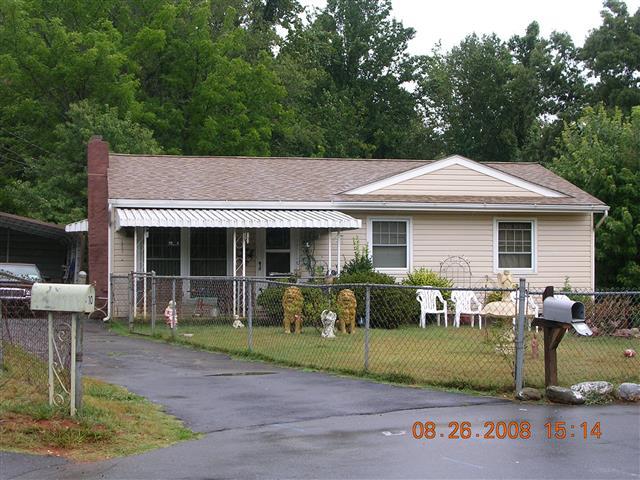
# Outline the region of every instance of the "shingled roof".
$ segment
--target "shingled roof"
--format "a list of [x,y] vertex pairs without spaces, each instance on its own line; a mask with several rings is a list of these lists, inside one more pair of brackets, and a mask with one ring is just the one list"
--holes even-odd
[[149,200],[232,201],[308,202],[375,201],[421,203],[479,203],[604,206],[602,202],[539,164],[518,162],[487,162],[481,164],[521,179],[561,193],[563,197],[476,197],[466,196],[346,195],[346,191],[435,162],[432,160],[363,159],[280,157],[204,157],[109,154],[109,198],[114,199]]

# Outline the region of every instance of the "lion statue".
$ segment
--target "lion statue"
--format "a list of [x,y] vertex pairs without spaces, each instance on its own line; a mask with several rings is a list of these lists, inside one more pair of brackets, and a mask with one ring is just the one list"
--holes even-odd
[[345,333],[346,335],[348,329],[350,334],[355,333],[356,325],[356,306],[357,304],[355,295],[353,291],[349,289],[343,289],[338,293],[337,300],[337,308],[339,328],[341,333]]
[[282,301],[284,312],[284,332],[288,334],[291,333],[291,324],[294,323],[295,327],[295,333],[297,334],[301,333],[302,325],[302,313],[304,301],[303,296],[299,288],[293,286],[287,288],[284,293]]

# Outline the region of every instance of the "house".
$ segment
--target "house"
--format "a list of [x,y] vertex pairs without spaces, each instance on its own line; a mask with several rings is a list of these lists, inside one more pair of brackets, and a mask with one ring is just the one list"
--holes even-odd
[[[107,296],[110,275],[126,274],[132,271],[154,271],[160,275],[203,276],[266,276],[296,272],[309,276],[317,269],[338,271],[353,255],[354,238],[367,245],[376,268],[400,278],[419,266],[438,270],[441,262],[449,256],[463,256],[469,261],[474,278],[494,277],[499,271],[510,270],[516,277],[524,275],[533,286],[563,285],[567,277],[575,288],[594,288],[594,231],[607,214],[607,205],[536,163],[481,163],[455,155],[439,160],[404,160],[317,158],[211,157],[159,156],[110,153],[106,142],[95,136],[88,146],[88,236],[90,280],[97,282],[98,295]],[[76,232],[87,228],[85,221],[66,227]]]
[[75,248],[75,239],[64,231],[66,227],[59,225],[12,214],[0,212],[0,263],[27,263],[36,265],[45,279],[52,282],[60,282],[74,279],[76,261],[75,252],[80,252],[79,248]]

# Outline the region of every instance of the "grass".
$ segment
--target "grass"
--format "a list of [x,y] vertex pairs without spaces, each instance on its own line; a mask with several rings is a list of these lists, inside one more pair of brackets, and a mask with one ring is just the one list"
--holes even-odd
[[74,418],[68,417],[68,407],[52,407],[48,406],[46,367],[45,363],[17,348],[5,345],[4,353],[6,370],[0,371],[0,450],[62,456],[75,461],[93,461],[140,453],[157,448],[164,447],[180,441],[197,438],[197,434],[184,427],[179,420],[163,412],[161,407],[121,387],[85,377],[83,381],[83,410]]
[[[258,326],[253,328],[253,348],[250,354],[247,348],[247,329],[232,329],[229,323],[204,325],[201,319],[191,325],[184,323],[179,325],[175,339],[171,339],[171,333],[163,324],[156,328],[155,337],[212,350],[242,355],[296,367],[305,367],[354,375],[363,375],[396,383],[436,386],[496,393],[513,391],[513,355],[496,354],[496,340],[499,329],[446,328],[429,326],[425,329],[406,327],[392,330],[374,329],[370,330],[369,369],[364,372],[364,330],[358,329],[354,335],[339,335],[334,339],[323,339],[313,327],[305,328],[300,335],[284,334],[279,326]],[[558,349],[559,367],[559,384],[568,385],[587,380],[605,380],[615,383],[640,380],[640,358],[624,358],[623,351],[627,348],[640,349],[640,339],[605,337],[584,338],[567,335]],[[530,346],[533,332],[528,332],[527,337],[525,359],[525,381],[528,386],[540,387],[544,386],[543,346],[542,333],[538,333],[539,352],[537,358],[532,358]],[[151,335],[149,324],[135,323],[134,332]]]

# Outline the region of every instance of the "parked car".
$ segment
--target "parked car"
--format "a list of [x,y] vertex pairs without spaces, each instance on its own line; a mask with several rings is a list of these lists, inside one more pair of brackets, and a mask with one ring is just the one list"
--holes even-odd
[[31,290],[33,283],[42,282],[43,278],[38,268],[35,264],[19,263],[0,263],[0,301],[5,305],[12,305],[23,306],[29,308],[31,297]]

